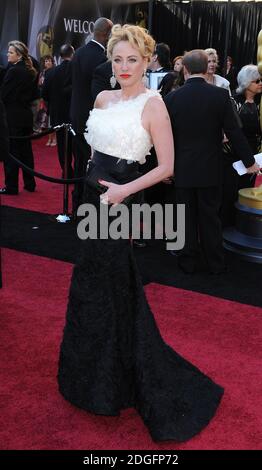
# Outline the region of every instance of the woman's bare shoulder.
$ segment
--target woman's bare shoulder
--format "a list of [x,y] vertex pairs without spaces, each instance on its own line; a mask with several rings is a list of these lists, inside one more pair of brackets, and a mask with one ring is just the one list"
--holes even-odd
[[94,107],[99,108],[103,108],[107,107],[108,103],[116,101],[118,101],[119,97],[119,92],[116,90],[105,90],[101,92],[97,95],[97,96]]
[[169,120],[167,109],[160,95],[150,96],[147,101],[143,110],[142,117],[142,123],[144,128],[150,133],[152,128],[160,127],[161,123],[164,123],[167,118]]
[[167,110],[164,102],[161,96],[159,95],[154,95],[156,96],[151,96],[147,101],[144,110],[143,115],[148,117],[150,120],[155,119],[159,119],[159,116],[164,116],[167,112]]
[[163,108],[164,103],[162,98],[160,94],[159,93],[154,95],[153,95],[149,97],[146,104],[147,104],[147,106],[156,108],[160,109]]

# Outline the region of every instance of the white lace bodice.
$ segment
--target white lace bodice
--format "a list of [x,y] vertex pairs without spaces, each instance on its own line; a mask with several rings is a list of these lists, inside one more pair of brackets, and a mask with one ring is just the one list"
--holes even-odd
[[160,94],[154,90],[147,90],[146,92],[139,95],[135,98],[127,100],[121,100],[116,103],[109,103],[106,108],[95,108],[91,111],[87,124],[87,131],[85,135],[86,140],[93,149],[109,155],[128,160],[138,161],[141,164],[145,162],[145,158],[150,152],[152,145],[151,137],[147,131],[142,125],[141,118],[144,107],[148,99],[153,96],[157,96],[161,99]]

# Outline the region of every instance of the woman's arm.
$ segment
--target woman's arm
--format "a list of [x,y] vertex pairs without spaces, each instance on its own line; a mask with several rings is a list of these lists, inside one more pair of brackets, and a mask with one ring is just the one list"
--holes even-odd
[[97,95],[94,104],[93,108],[105,108],[112,95],[113,91],[109,90],[103,90]]
[[100,183],[108,187],[108,190],[105,194],[109,203],[117,204],[122,202],[126,197],[130,195],[154,185],[173,175],[174,167],[174,145],[171,125],[168,113],[165,105],[162,100],[156,97],[152,97],[148,101],[143,112],[142,119],[142,124],[150,134],[157,154],[158,166],[139,178],[127,184],[119,185],[100,180]]

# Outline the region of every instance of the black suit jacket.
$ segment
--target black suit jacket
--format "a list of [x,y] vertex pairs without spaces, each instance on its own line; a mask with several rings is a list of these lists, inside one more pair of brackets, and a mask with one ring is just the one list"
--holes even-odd
[[6,72],[7,70],[6,68],[0,65],[0,87],[1,85],[3,80]]
[[[97,96],[101,91],[108,90],[112,90],[111,84],[110,83],[110,79],[112,75],[112,64],[110,60],[108,60],[108,61],[99,65],[95,70],[93,76],[91,87],[93,100],[95,101],[95,100]],[[113,89],[120,89],[120,85],[117,81],[115,88]]]
[[33,123],[33,115],[31,109],[31,103],[34,98],[35,88],[35,78],[26,67],[25,63],[21,60],[16,64],[8,67],[2,83],[1,90],[2,99],[6,109],[7,120],[9,128],[21,128],[32,127]]
[[106,56],[101,46],[91,40],[88,44],[78,49],[75,54],[72,64],[72,89],[71,112],[71,117],[73,129],[78,133],[83,133],[86,127],[86,122],[88,118],[90,110],[93,108],[94,101],[91,90],[91,84],[94,71],[98,65],[106,61]]
[[9,147],[8,130],[7,126],[5,109],[2,100],[0,96],[0,161],[4,161],[8,156]]
[[50,117],[50,121],[52,126],[70,122],[70,109],[72,89],[72,64],[70,60],[64,60],[61,64],[48,70],[45,75],[45,78],[42,90],[42,96],[44,100],[48,102],[48,109]]
[[207,83],[203,78],[197,77],[188,79],[182,87],[168,94],[164,99],[170,116],[173,130],[175,149],[175,183],[177,187],[206,187],[219,185],[221,181],[222,169],[222,137],[224,131],[231,142],[238,158],[249,168],[255,161],[251,150],[246,139],[241,130],[235,116],[228,91]]

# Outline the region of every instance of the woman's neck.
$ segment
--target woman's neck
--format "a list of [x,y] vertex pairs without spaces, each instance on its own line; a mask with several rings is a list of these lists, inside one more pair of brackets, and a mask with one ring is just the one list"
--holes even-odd
[[146,92],[146,88],[142,83],[133,87],[126,87],[121,89],[120,95],[122,100],[126,100],[137,97],[139,95],[142,93]]
[[247,89],[245,93],[245,101],[251,103],[255,102],[254,101],[255,94],[250,91]]
[[215,78],[213,73],[211,74],[207,73],[206,76],[206,81],[209,83],[214,84],[215,82]]

